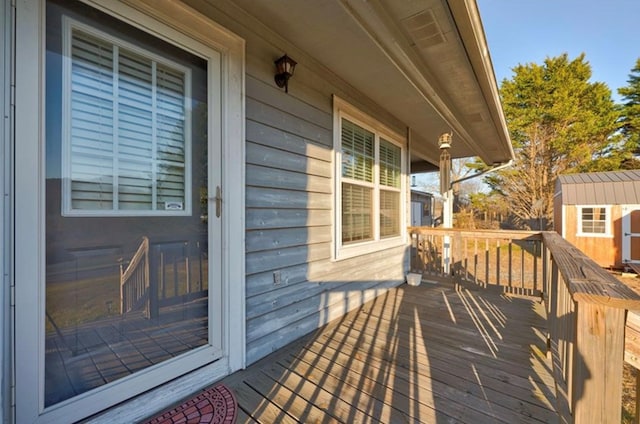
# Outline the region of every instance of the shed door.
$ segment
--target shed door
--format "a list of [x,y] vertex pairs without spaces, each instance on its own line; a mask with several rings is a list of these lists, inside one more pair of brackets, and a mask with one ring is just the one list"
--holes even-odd
[[423,204],[420,202],[412,201],[411,204],[411,225],[414,226],[422,226],[422,218]]
[[622,208],[623,215],[622,220],[623,241],[622,244],[622,260],[626,263],[640,263],[640,205],[627,205]]

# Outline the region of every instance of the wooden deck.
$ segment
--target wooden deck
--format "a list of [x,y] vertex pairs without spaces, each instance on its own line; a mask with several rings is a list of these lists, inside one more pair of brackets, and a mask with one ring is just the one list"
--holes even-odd
[[504,296],[493,291],[442,284],[436,285],[424,284],[418,287],[404,285],[381,296],[314,333],[276,352],[247,369],[230,376],[222,381],[235,391],[240,408],[239,423],[366,423],[370,422],[397,423],[523,423],[558,422],[555,406],[555,392],[550,360],[546,356],[546,323],[543,306],[537,300]]
[[141,312],[114,316],[74,327],[48,332],[46,339],[45,369],[47,374],[45,396],[45,405],[51,405],[118,379],[207,343],[207,297],[201,297],[190,301],[161,308],[161,312],[157,318],[146,319]]

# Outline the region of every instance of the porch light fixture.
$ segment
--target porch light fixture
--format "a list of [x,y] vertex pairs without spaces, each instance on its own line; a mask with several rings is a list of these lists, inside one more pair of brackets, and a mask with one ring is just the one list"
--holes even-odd
[[438,140],[438,144],[440,149],[449,149],[451,146],[452,137],[452,133],[444,133],[442,134],[441,134]]
[[438,144],[441,151],[439,164],[440,172],[440,193],[444,195],[446,193],[450,190],[451,180],[450,176],[451,172],[451,157],[449,153],[449,150],[451,146],[452,137],[452,133],[442,133],[438,140]]
[[288,92],[288,81],[291,76],[293,76],[295,68],[297,62],[292,59],[285,54],[274,62],[276,66],[276,73],[274,78],[277,86],[281,88],[284,87],[287,94]]

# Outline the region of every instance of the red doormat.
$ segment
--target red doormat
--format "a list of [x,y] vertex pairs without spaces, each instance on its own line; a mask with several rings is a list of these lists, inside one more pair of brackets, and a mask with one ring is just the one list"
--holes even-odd
[[236,422],[237,406],[237,402],[233,393],[229,388],[222,384],[220,384],[205,390],[182,404],[153,418],[144,424],[232,424]]

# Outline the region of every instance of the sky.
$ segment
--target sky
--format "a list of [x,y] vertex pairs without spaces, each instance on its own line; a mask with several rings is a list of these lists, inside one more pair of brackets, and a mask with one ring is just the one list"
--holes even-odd
[[584,51],[586,60],[592,65],[592,80],[606,83],[611,90],[615,101],[621,101],[616,89],[627,85],[628,76],[640,55],[640,0],[477,0],[497,81],[512,77],[512,68],[519,64],[536,63],[541,65],[546,57],[555,57],[567,52],[571,61]]

